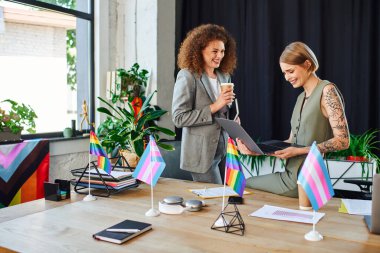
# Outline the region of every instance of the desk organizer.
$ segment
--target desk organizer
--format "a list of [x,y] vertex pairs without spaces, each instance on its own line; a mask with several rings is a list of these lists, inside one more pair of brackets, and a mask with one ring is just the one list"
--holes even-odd
[[[122,166],[113,165],[111,173],[107,174],[104,170],[98,168],[97,164],[95,162],[91,162],[90,169],[89,168],[89,164],[84,168],[75,169],[71,170],[72,175],[77,178],[71,180],[71,183],[74,187],[74,191],[79,194],[89,194],[89,188],[96,190],[92,192],[92,195],[102,197],[108,197],[112,194],[120,192],[129,189],[138,187],[140,183],[139,181],[132,177],[132,169]],[[126,168],[130,171],[125,171]]]
[[53,182],[55,183],[48,182],[44,182],[45,198],[46,200],[59,201],[65,199],[69,199],[70,197],[70,181],[66,180],[57,179]]

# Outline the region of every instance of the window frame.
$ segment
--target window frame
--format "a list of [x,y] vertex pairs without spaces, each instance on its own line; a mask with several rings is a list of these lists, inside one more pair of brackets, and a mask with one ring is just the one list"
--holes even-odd
[[[38,1],[34,0],[5,0],[7,1],[36,7],[45,8],[43,9],[59,12],[65,14],[70,15],[76,18],[80,18],[86,20],[90,23],[90,27],[89,44],[90,45],[89,52],[90,57],[89,68],[90,73],[89,78],[89,83],[90,87],[89,94],[89,118],[90,122],[94,122],[95,118],[95,61],[94,55],[95,41],[94,43],[95,38],[94,34],[95,28],[94,15],[95,11],[94,6],[94,0],[89,0],[89,7],[90,13],[80,11],[71,9],[48,3]],[[58,132],[40,133],[32,134],[28,134],[22,135],[22,139],[45,138],[49,138],[62,137],[62,131]]]

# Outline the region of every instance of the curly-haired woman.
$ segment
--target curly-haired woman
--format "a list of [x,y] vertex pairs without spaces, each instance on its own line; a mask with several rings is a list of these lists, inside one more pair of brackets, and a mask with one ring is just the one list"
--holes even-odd
[[222,184],[222,179],[220,171],[224,170],[224,160],[227,144],[227,134],[214,119],[215,117],[222,118],[227,118],[229,109],[228,105],[234,100],[235,95],[232,89],[220,90],[220,83],[228,83],[232,80],[230,76],[236,67],[236,42],[223,27],[213,24],[206,24],[195,28],[188,33],[180,48],[178,56],[178,65],[181,70],[179,71],[174,88],[172,110],[172,118],[176,127],[183,128],[182,135],[180,168],[190,172],[194,181]]

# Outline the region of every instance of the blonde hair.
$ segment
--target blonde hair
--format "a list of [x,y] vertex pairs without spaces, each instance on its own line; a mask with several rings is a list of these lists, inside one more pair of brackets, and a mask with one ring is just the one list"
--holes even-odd
[[304,64],[307,59],[311,64],[310,68],[308,69],[312,72],[316,72],[318,70],[319,66],[318,61],[315,55],[311,49],[305,44],[301,42],[294,42],[286,46],[279,59],[279,62],[288,63],[286,64],[295,65],[300,65]]

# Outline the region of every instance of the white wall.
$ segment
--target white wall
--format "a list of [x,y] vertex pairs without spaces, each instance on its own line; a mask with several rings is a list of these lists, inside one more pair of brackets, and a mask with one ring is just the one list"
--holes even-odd
[[[150,72],[149,91],[157,90],[158,92],[152,101],[152,104],[156,104],[169,112],[160,120],[159,125],[174,130],[174,126],[171,120],[170,114],[171,109],[172,93],[174,85],[175,53],[175,0],[115,0],[105,1],[97,0],[95,17],[96,21],[95,52],[95,59],[96,63],[95,70],[96,76],[95,81],[97,89],[95,95],[105,97],[106,72],[121,67],[127,69],[131,67],[135,62],[139,63],[141,67],[146,69]],[[96,120],[97,124],[104,119],[97,115]]]
[[[159,125],[175,130],[170,116],[172,96],[172,91],[174,86],[175,42],[175,0],[112,0],[108,1],[96,0],[95,4],[95,95],[105,97],[106,85],[106,72],[120,67],[129,68],[133,63],[137,62],[151,73],[150,84],[152,90],[157,89],[158,93],[153,102],[170,112],[160,120]],[[84,167],[88,162],[88,138],[75,141],[52,142],[50,146],[50,181],[57,178],[66,179],[72,178],[70,169]],[[103,116],[96,114],[96,124],[103,120]],[[94,106],[99,107],[98,98]]]

